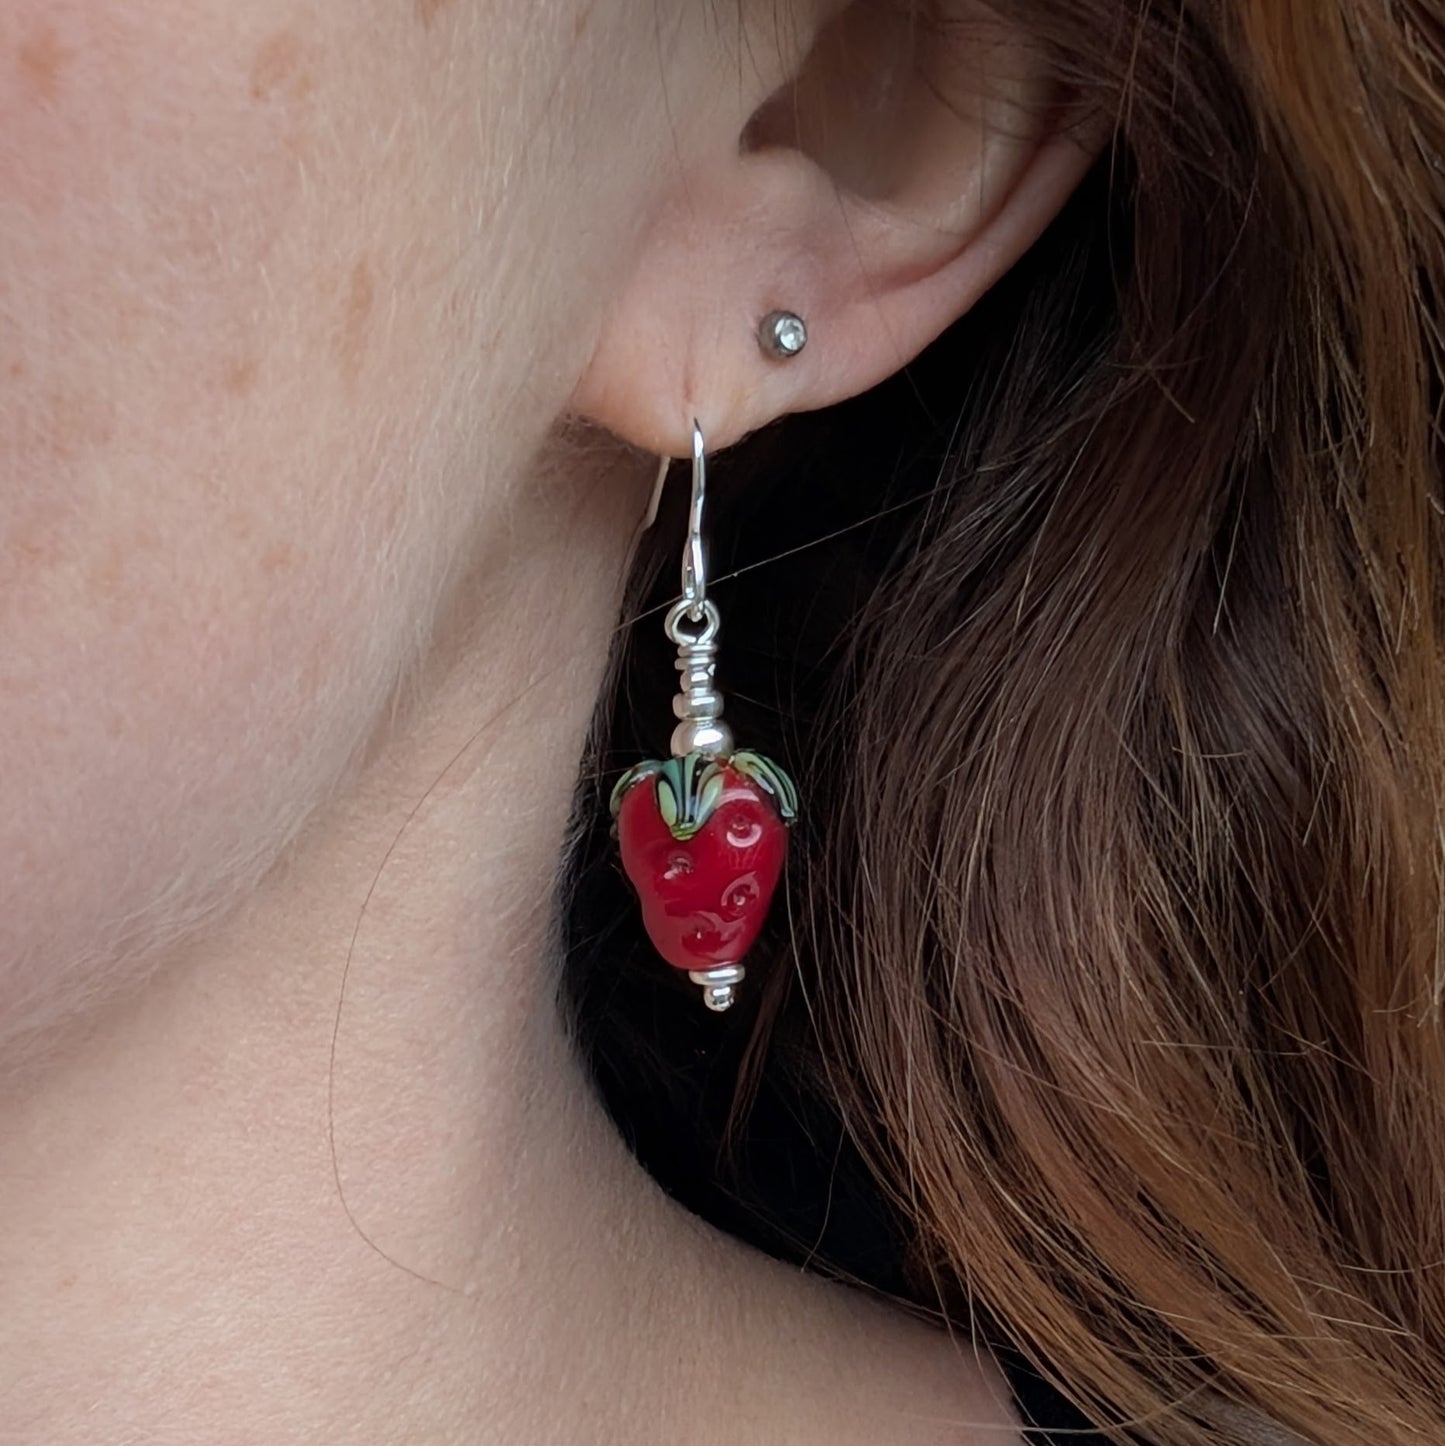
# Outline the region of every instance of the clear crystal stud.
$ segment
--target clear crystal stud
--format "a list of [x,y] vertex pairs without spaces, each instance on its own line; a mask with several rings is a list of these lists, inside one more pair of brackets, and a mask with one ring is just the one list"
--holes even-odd
[[788,311],[774,311],[765,316],[759,326],[759,343],[766,354],[779,359],[789,359],[797,355],[805,346],[807,338],[806,326],[802,318]]

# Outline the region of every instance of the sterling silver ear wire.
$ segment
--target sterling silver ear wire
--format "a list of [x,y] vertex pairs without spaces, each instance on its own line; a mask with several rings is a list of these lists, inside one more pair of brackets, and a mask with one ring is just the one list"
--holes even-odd
[[[798,355],[807,343],[807,327],[802,317],[788,310],[776,310],[767,314],[759,323],[756,334],[758,345],[764,354],[776,360],[788,360]],[[651,527],[656,519],[662,491],[671,467],[671,459],[664,455],[660,460],[649,505],[641,527],[644,531]]]
[[807,330],[803,319],[795,313],[784,310],[776,310],[765,316],[759,325],[758,332],[759,345],[766,355],[781,360],[791,359],[800,353],[807,341]]

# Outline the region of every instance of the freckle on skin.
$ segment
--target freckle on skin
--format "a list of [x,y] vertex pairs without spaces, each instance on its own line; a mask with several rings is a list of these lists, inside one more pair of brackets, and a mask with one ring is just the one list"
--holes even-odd
[[284,30],[273,35],[261,44],[254,57],[250,73],[250,88],[254,100],[263,101],[278,93],[299,100],[313,89],[312,75],[302,66],[303,54],[301,41],[294,31]]
[[232,537],[241,541],[249,539],[254,534],[254,518],[247,512],[240,509],[234,509],[226,514],[226,525]]
[[58,93],[60,75],[72,54],[61,46],[53,30],[44,24],[31,38],[20,46],[18,53],[19,68],[29,91],[37,100],[52,101]]
[[335,341],[338,366],[344,380],[349,384],[356,382],[366,341],[375,294],[375,285],[370,267],[365,260],[360,260],[352,270]]
[[90,596],[97,599],[114,598],[120,594],[125,573],[125,558],[120,548],[112,545],[87,569],[86,578],[87,589]]
[[269,576],[273,576],[292,567],[294,563],[294,551],[288,544],[280,543],[269,548],[261,555],[260,564],[261,571]]
[[419,22],[425,27],[429,27],[439,13],[451,0],[413,0],[415,14]]
[[114,405],[72,389],[56,389],[49,394],[44,416],[45,438],[52,462],[69,463],[88,451],[102,447],[114,437],[116,429]]
[[61,559],[62,554],[53,537],[47,533],[43,523],[32,524],[27,521],[12,529],[7,540],[7,559],[8,569],[6,581],[12,581],[16,573],[27,567],[46,568],[55,566]]
[[259,363],[255,357],[245,357],[229,361],[225,368],[223,383],[228,392],[237,396],[245,396],[254,389],[259,374]]

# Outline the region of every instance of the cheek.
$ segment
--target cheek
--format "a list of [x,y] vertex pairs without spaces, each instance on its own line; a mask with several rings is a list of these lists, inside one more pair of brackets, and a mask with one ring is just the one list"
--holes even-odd
[[[255,878],[353,755],[409,642],[399,622],[433,606],[430,580],[445,569],[439,516],[422,515],[410,479],[446,470],[427,400],[439,387],[423,359],[445,333],[447,245],[442,227],[434,250],[414,239],[417,207],[400,198],[393,219],[366,213],[387,195],[389,163],[341,137],[368,132],[335,123],[357,100],[333,91],[357,57],[330,53],[317,31],[268,20],[265,6],[8,3],[0,12],[0,1039],[63,1012],[134,960],[235,896]],[[405,322],[391,318],[387,297],[405,293]],[[425,552],[442,566],[405,567],[406,557]]]
[[[671,133],[652,76],[652,5],[509,5],[451,0],[8,0],[0,6],[0,1039],[92,997],[158,946],[227,905],[260,874],[357,752],[475,528],[483,478],[518,476],[585,362],[600,303],[625,255]],[[574,245],[576,215],[590,218],[585,256]],[[549,130],[585,102],[586,124]]]

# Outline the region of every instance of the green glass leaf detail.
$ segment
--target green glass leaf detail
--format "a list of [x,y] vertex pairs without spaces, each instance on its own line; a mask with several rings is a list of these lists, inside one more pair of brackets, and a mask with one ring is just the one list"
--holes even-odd
[[611,792],[609,803],[609,812],[615,818],[620,808],[623,797],[633,785],[661,769],[663,765],[660,760],[648,759],[631,766],[619,777]]
[[722,794],[725,784],[725,778],[715,762],[709,762],[708,766],[701,773],[701,784],[696,794],[694,830],[700,829],[715,808]]
[[679,757],[673,757],[656,765],[659,814],[675,838],[683,842],[696,834],[706,822],[721,796],[725,783],[718,760],[695,751]]
[[791,824],[797,816],[798,802],[796,786],[786,771],[765,756],[748,750],[740,750],[731,755],[732,766],[757,783],[771,795],[780,815],[785,823]]
[[791,823],[797,814],[797,792],[788,774],[765,756],[749,751],[738,751],[723,760],[694,751],[681,757],[646,760],[630,767],[617,781],[611,793],[610,810],[615,820],[627,790],[647,778],[655,776],[656,802],[660,817],[677,840],[688,840],[704,826],[720,800],[725,787],[724,766],[728,765],[755,781],[772,798],[784,822]]
[[656,787],[656,796],[659,813],[666,825],[676,834],[679,817],[678,797],[666,766],[658,775]]

